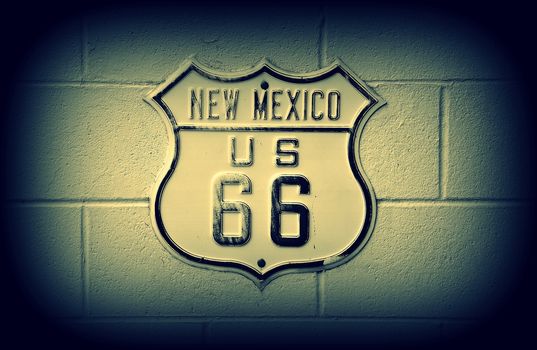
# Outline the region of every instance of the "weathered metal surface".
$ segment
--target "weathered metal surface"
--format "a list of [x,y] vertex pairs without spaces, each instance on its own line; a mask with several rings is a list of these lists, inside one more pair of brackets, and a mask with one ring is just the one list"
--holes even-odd
[[236,271],[248,276],[261,288],[274,278],[284,273],[294,271],[316,271],[337,266],[349,260],[366,244],[375,221],[376,209],[374,193],[361,167],[357,146],[364,125],[370,115],[383,104],[382,100],[340,62],[315,72],[297,75],[279,70],[265,61],[250,70],[231,74],[212,71],[194,61],[188,61],[172,76],[148,95],[146,100],[163,114],[170,137],[170,147],[166,167],[160,177],[151,201],[152,218],[159,237],[172,253],[193,265]]

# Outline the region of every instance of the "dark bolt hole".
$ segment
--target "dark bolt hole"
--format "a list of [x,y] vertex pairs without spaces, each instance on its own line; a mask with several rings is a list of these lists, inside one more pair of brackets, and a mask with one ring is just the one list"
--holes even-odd
[[266,88],[267,90],[269,86],[268,82],[264,81],[262,81],[260,85],[262,89],[266,90]]
[[257,262],[258,266],[262,268],[266,265],[266,263],[264,259],[259,259]]

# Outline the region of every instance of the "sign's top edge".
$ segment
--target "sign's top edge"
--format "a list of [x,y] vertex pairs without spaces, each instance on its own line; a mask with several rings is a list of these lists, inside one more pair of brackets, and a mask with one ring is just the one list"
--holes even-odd
[[245,69],[232,71],[221,71],[206,65],[201,62],[194,56],[190,56],[181,64],[177,70],[173,73],[164,81],[146,95],[145,99],[149,102],[163,95],[171,88],[180,82],[187,73],[193,70],[210,79],[229,82],[248,79],[264,72],[267,72],[274,76],[283,80],[299,83],[302,82],[308,82],[320,80],[339,71],[351,84],[369,98],[376,107],[381,106],[386,102],[378,95],[364,82],[340,59],[336,58],[327,66],[314,71],[297,73],[286,70],[275,65],[266,57],[262,58],[258,63]]

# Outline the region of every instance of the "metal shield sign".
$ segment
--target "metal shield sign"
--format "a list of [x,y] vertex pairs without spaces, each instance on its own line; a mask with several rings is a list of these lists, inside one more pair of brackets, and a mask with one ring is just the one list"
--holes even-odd
[[339,61],[319,71],[303,74],[295,74],[278,69],[265,61],[247,71],[224,73],[212,70],[190,59],[179,70],[147,96],[146,100],[163,115],[169,135],[170,147],[166,166],[157,183],[151,202],[151,214],[155,228],[164,245],[175,255],[194,265],[240,272],[250,278],[261,288],[274,278],[289,271],[317,271],[337,266],[351,259],[366,243],[374,225],[376,209],[374,193],[362,169],[357,148],[364,125],[370,115],[384,103],[379,97]]

